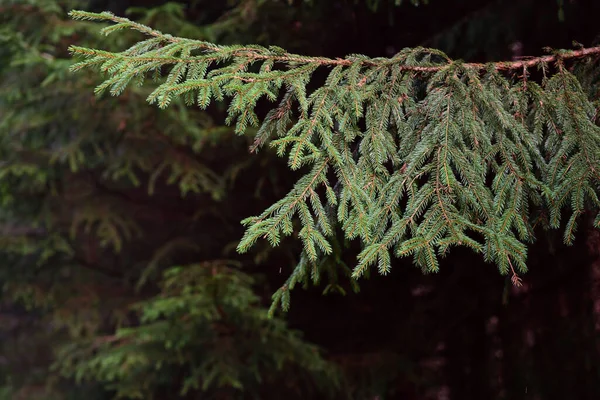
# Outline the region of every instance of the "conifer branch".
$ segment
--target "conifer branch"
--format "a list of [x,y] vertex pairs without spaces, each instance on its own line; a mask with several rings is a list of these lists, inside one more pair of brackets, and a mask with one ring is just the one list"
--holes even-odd
[[[396,56],[389,59],[380,58],[372,59],[360,56],[358,59],[352,56],[343,59],[339,58],[313,57],[287,53],[282,49],[273,47],[267,51],[259,46],[233,46],[229,53],[229,57],[243,57],[253,61],[268,60],[275,62],[313,64],[321,66],[350,66],[357,63],[367,66],[398,64],[404,64],[404,58]],[[225,51],[227,47],[192,39],[174,37],[130,20],[126,18],[117,16],[109,12],[97,13],[81,11],[72,11],[68,14],[74,19],[98,21],[109,21],[117,24],[103,29],[104,34],[108,34],[120,29],[129,28],[171,44],[186,44],[196,50],[219,52]],[[534,57],[528,57],[522,60],[485,63],[462,63],[463,68],[477,70],[487,70],[491,67],[499,71],[522,70],[544,64],[550,64],[560,60],[565,60],[582,58],[600,54],[600,46],[585,48],[574,50],[562,50],[549,55]],[[208,60],[195,57],[159,57],[135,57],[135,61],[148,62],[160,62],[164,64],[183,63],[196,63]],[[118,59],[119,55],[112,53],[73,46],[69,47],[72,53],[87,56],[102,56],[108,58]],[[423,72],[436,72],[443,69],[446,65],[433,65],[429,66],[413,65],[401,65],[400,69],[404,71]],[[423,48],[414,49],[444,57],[449,64],[453,61],[439,51]],[[219,57],[212,60],[217,61]]]
[[[304,246],[303,256],[285,290],[278,292],[277,302],[286,305],[292,285],[319,275],[319,260],[331,253],[336,225],[349,240],[358,240],[363,247],[351,276],[356,279],[376,264],[381,274],[390,272],[393,257],[413,256],[413,262],[426,271],[438,271],[440,259],[454,246],[466,246],[497,265],[502,274],[511,274],[513,283],[521,283],[517,272],[526,272],[527,244],[534,240],[533,209],[548,210],[550,227],[559,228],[564,208],[571,208],[571,216],[565,226],[565,243],[571,243],[580,216],[588,209],[600,210],[598,163],[600,159],[600,130],[595,121],[596,110],[575,76],[563,64],[568,60],[589,59],[596,63],[600,47],[556,51],[549,55],[508,62],[470,63],[455,61],[435,49],[404,49],[392,58],[369,58],[358,54],[336,59],[291,54],[277,47],[245,46],[221,46],[197,40],[174,37],[108,13],[71,12],[74,18],[114,22],[104,33],[129,27],[151,37],[120,53],[71,46],[72,53],[84,57],[72,70],[95,67],[108,74],[96,91],[119,95],[132,80],[141,85],[150,72],[160,82],[147,100],[164,109],[177,96],[204,109],[212,102],[229,102],[227,124],[235,124],[235,132],[243,134],[249,125],[259,127],[251,150],[255,151],[268,143],[281,156],[287,156],[290,169],[309,169],[287,195],[258,216],[244,220],[247,230],[237,249],[246,252],[259,238],[265,238],[274,246],[295,231],[294,220],[301,222],[298,235]],[[311,93],[306,87],[319,67],[328,69],[327,79]],[[254,108],[261,97],[278,104],[261,120]],[[542,69],[544,77],[540,84],[527,75],[534,66]]]

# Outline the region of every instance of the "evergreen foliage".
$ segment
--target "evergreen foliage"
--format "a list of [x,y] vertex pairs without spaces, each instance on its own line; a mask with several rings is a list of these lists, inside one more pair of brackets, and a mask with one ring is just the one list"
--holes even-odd
[[[96,102],[92,93],[93,74],[70,74],[71,57],[65,49],[74,42],[117,49],[135,43],[135,36],[124,34],[108,45],[92,23],[69,20],[66,11],[86,5],[74,0],[0,1],[0,157],[0,258],[1,262],[0,333],[0,399],[149,398],[165,393],[182,392],[181,398],[246,398],[272,392],[287,398],[323,397],[339,389],[337,372],[316,347],[307,343],[281,320],[267,318],[267,310],[256,292],[255,279],[234,267],[226,229],[235,229],[239,220],[223,205],[247,168],[261,169],[246,152],[247,139],[234,140],[233,129],[216,124],[207,112],[193,112],[174,101],[170,109],[162,112],[140,105],[150,92],[143,86],[127,92],[126,97],[108,102]],[[236,35],[227,29],[225,20],[199,27],[184,18],[182,5],[170,3],[158,8],[132,10],[139,19],[177,30],[179,34],[216,38]],[[239,162],[223,166],[220,158],[235,159]],[[234,9],[229,16],[239,22],[240,12]],[[16,324],[6,323],[6,315],[14,315]],[[219,232],[209,228],[218,221]]]
[[[253,292],[251,277],[222,262],[210,262],[190,266],[170,268],[165,272],[160,295],[132,306],[140,314],[140,325],[120,329],[113,335],[94,337],[86,348],[79,343],[63,347],[60,368],[67,376],[73,375],[79,380],[106,382],[109,389],[115,390],[117,398],[153,399],[156,394],[178,386],[182,397],[193,391],[202,391],[207,398],[264,398],[264,386],[270,386],[269,394],[288,398],[292,392],[308,397],[319,393],[311,392],[312,382],[320,383],[321,394],[338,390],[336,373],[324,360],[320,359],[316,348],[303,342],[296,332],[288,330],[282,320],[268,318],[267,313],[259,307],[259,300]],[[283,371],[296,373],[296,377],[285,385]]]
[[[173,68],[183,58],[176,52],[166,66],[161,58],[157,82],[128,86],[119,96],[100,101],[93,94],[97,72],[84,68],[71,74],[69,45],[120,53],[143,39],[134,28],[104,37],[95,23],[67,18],[69,9],[111,10],[119,15],[129,6],[147,6],[143,0],[0,0],[0,400],[112,399],[518,399],[526,386],[528,395],[543,398],[599,398],[598,319],[593,307],[599,288],[589,254],[598,250],[599,230],[584,232],[594,219],[594,201],[585,200],[574,247],[559,244],[572,213],[571,200],[584,170],[573,171],[596,147],[572,135],[577,126],[595,135],[595,110],[598,108],[598,70],[594,48],[523,60],[529,74],[523,81],[523,64],[502,63],[489,66],[451,62],[442,53],[424,49],[405,50],[391,59],[335,56],[351,51],[391,55],[399,43],[420,43],[436,33],[442,34],[427,45],[470,60],[500,58],[514,40],[522,40],[527,53],[541,43],[567,47],[572,37],[591,43],[595,28],[574,17],[598,8],[576,2],[564,4],[567,24],[554,30],[548,21],[556,21],[556,3],[542,9],[540,0],[511,3],[493,1],[457,0],[449,10],[443,2],[429,1],[431,7],[396,7],[395,0],[341,0],[328,2],[273,0],[196,0],[179,4],[157,0],[150,9],[131,7],[125,14],[142,24],[174,35],[203,41],[215,51],[191,50],[190,57],[217,56],[231,49],[230,57],[209,65],[203,81],[186,81],[187,71],[178,84],[205,82],[223,93],[223,102],[213,96],[206,110],[184,104],[187,95],[197,103],[198,89],[172,97],[168,108],[149,107],[143,103],[158,85],[161,92]],[[416,196],[445,172],[437,154],[442,149],[460,149],[446,155],[454,178],[440,193],[454,214],[469,211],[454,228],[464,228],[463,221],[493,229],[483,209],[507,212],[517,186],[510,187],[505,205],[488,204],[502,191],[493,184],[503,165],[502,152],[516,152],[519,134],[540,135],[543,141],[525,148],[540,186],[523,182],[527,209],[520,207],[531,239],[523,241],[530,270],[521,288],[477,265],[478,255],[456,250],[440,264],[440,275],[424,276],[390,254],[391,277],[375,277],[366,283],[353,278],[356,252],[384,242]],[[260,81],[278,98],[272,103],[261,97],[253,108],[258,126],[247,126],[242,137],[223,124],[230,110],[239,117],[240,110],[230,104],[237,94],[242,104],[266,92]],[[246,254],[235,252],[245,229],[238,223],[278,202],[262,219],[279,242],[278,247],[259,237]],[[267,307],[273,288],[288,282],[275,294],[271,314],[282,305],[287,309],[294,285],[320,287],[297,295],[301,299],[286,316],[292,329],[279,318],[269,318]],[[439,209],[434,197],[396,245],[418,238]],[[551,225],[549,196],[567,196],[556,230],[541,231]],[[267,58],[250,63],[245,71],[215,71],[220,68],[236,68],[249,54]],[[420,145],[429,144],[423,165],[407,162]],[[497,152],[487,166],[470,165],[482,158],[482,144]],[[463,230],[485,250],[486,236],[469,226]],[[298,144],[301,153],[299,166],[285,168],[291,151]],[[468,196],[482,196],[488,200],[479,210]],[[327,158],[324,176],[308,175]],[[527,160],[512,163],[527,178]],[[449,146],[443,147],[444,122],[449,123]],[[250,220],[246,240],[261,229]],[[359,207],[366,213],[367,229],[359,221]],[[292,54],[327,54],[334,58],[306,57]],[[322,184],[313,188],[306,177],[322,179]],[[490,19],[469,12],[485,8]],[[520,239],[515,221],[508,235]],[[350,290],[364,292],[357,296],[338,297]],[[255,42],[264,46],[234,46],[227,44]],[[417,179],[402,187],[402,176]],[[319,100],[333,109],[318,110]],[[395,203],[393,188],[404,197]],[[484,183],[473,190],[465,182]],[[260,67],[271,58],[270,71]],[[514,129],[511,117],[524,125]],[[401,107],[388,94],[401,98]]]
[[[251,150],[257,151],[267,144],[288,159],[289,169],[305,171],[289,193],[259,215],[242,221],[247,229],[237,249],[246,253],[260,238],[277,247],[284,236],[297,235],[304,246],[300,264],[274,298],[287,308],[288,292],[295,284],[319,275],[319,261],[332,254],[332,241],[339,228],[347,240],[358,240],[362,248],[351,278],[359,278],[375,265],[382,275],[390,272],[393,257],[409,257],[426,272],[437,272],[440,258],[457,245],[469,248],[497,265],[502,274],[511,274],[513,283],[520,284],[518,273],[527,271],[527,245],[535,239],[536,228],[563,228],[564,243],[572,243],[582,213],[598,209],[600,130],[596,123],[596,108],[570,67],[575,63],[580,68],[594,68],[600,48],[553,51],[550,55],[518,61],[476,64],[452,60],[442,52],[426,48],[405,49],[389,59],[351,55],[341,60],[292,54],[279,47],[217,45],[206,41],[173,36],[110,13],[71,12],[73,19],[111,22],[101,31],[106,34],[127,29],[138,31],[149,37],[119,53],[71,45],[71,52],[84,58],[71,68],[75,71],[96,67],[107,75],[95,92],[122,95],[129,84],[139,88],[150,74],[158,83],[146,100],[164,110],[179,99],[204,109],[214,102],[229,101],[227,123],[234,125],[236,134],[243,134],[250,127],[258,128]],[[265,99],[278,104],[261,119],[256,106]],[[328,69],[327,78],[320,82],[317,71]],[[594,224],[600,226],[600,213]]]

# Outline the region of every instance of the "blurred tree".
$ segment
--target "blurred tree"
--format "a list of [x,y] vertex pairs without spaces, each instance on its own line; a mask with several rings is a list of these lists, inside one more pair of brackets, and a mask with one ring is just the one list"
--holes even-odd
[[[240,271],[231,248],[244,207],[238,207],[231,193],[247,190],[240,176],[251,171],[276,187],[277,174],[263,172],[266,166],[246,155],[247,140],[231,141],[232,129],[217,125],[209,113],[191,112],[182,104],[165,113],[138,106],[149,93],[143,87],[114,102],[98,103],[90,92],[91,78],[68,73],[70,62],[66,47],[75,41],[97,46],[99,38],[94,25],[66,20],[67,10],[86,5],[76,1],[2,3],[2,81],[0,102],[2,169],[2,237],[4,318],[15,323],[3,324],[5,398],[111,398],[110,393],[127,397],[160,398],[160,393],[180,393],[189,399],[202,392],[215,398],[247,396],[270,392],[279,396],[304,398],[312,392],[328,393],[338,387],[335,369],[321,358],[319,352],[278,320],[269,319],[253,291],[253,279]],[[227,17],[198,26],[185,19],[184,7],[176,2],[149,9],[130,9],[138,18],[189,35],[217,39],[242,33],[247,2],[227,11]],[[60,376],[73,376],[77,381],[97,378],[87,385],[72,387]],[[133,36],[123,36],[112,43],[115,47],[133,43]],[[216,6],[212,13],[225,12]]]

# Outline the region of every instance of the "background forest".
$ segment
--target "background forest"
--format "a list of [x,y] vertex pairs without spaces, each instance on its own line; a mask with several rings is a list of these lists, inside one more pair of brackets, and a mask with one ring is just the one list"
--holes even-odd
[[[421,46],[440,49],[453,58],[476,63],[543,54],[543,47],[597,46],[600,36],[596,19],[600,3],[592,0],[456,0],[450,1],[334,0],[328,1],[246,0],[169,2],[126,0],[0,0],[0,383],[0,399],[229,399],[572,399],[600,399],[600,232],[592,228],[591,218],[583,219],[573,246],[564,246],[562,232],[542,231],[530,248],[522,286],[516,286],[481,257],[459,248],[442,260],[438,274],[424,274],[408,260],[393,260],[394,269],[387,277],[374,274],[357,282],[349,278],[358,250],[340,238],[324,262],[332,265],[314,284],[291,291],[289,312],[267,316],[272,297],[297,264],[302,245],[290,238],[273,248],[264,240],[242,256],[235,250],[245,231],[239,221],[263,211],[287,193],[298,177],[273,150],[250,154],[255,130],[240,138],[225,122],[227,105],[216,103],[201,111],[177,100],[163,111],[145,102],[153,86],[130,87],[119,97],[95,98],[93,90],[100,80],[91,70],[72,74],[70,44],[119,51],[139,41],[141,35],[127,31],[106,37],[100,34],[100,24],[69,19],[69,10],[112,11],[170,34],[222,44],[254,44],[279,46],[293,53],[334,58],[354,54],[388,58],[404,48]],[[263,116],[270,106],[258,104]]]

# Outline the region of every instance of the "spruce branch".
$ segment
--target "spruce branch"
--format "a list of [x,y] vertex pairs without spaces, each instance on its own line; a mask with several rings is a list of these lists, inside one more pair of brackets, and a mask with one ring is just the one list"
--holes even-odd
[[[127,28],[135,30],[158,39],[162,42],[173,44],[184,44],[192,50],[201,50],[217,52],[225,54],[229,57],[244,57],[254,61],[263,60],[271,60],[275,62],[310,64],[317,64],[321,66],[350,66],[357,63],[367,66],[398,64],[404,64],[405,60],[400,53],[390,59],[380,58],[373,59],[362,56],[354,55],[343,59],[339,58],[313,57],[287,53],[278,48],[273,47],[266,49],[260,46],[220,46],[205,41],[174,37],[130,20],[124,17],[119,17],[109,12],[95,13],[75,10],[68,13],[72,18],[80,20],[103,21],[116,23],[102,30],[106,35],[115,31]],[[513,61],[504,61],[488,63],[461,63],[465,69],[482,70],[489,70],[490,66],[500,71],[522,70],[544,64],[550,64],[560,60],[565,60],[582,58],[600,54],[600,46],[595,47],[556,51],[553,54]],[[131,58],[137,61],[160,62],[164,64],[178,63],[196,63],[202,61],[196,57],[159,57],[143,57]],[[101,56],[109,58],[119,58],[118,54],[74,46],[70,46],[71,53],[87,56]],[[445,65],[400,65],[401,70],[417,72],[438,72]],[[441,56],[448,64],[453,61],[438,50],[415,47],[415,51]]]
[[[72,11],[73,18],[112,22],[105,33],[124,28],[136,30],[150,37],[119,53],[73,46],[70,52],[84,59],[71,69],[98,68],[108,75],[95,91],[119,95],[132,80],[140,84],[152,73],[159,82],[147,101],[165,109],[178,96],[204,109],[213,102],[228,102],[227,124],[235,124],[235,132],[243,134],[249,125],[259,127],[251,151],[268,144],[281,156],[287,156],[289,168],[308,170],[287,195],[259,215],[242,221],[247,229],[237,249],[243,253],[262,237],[275,247],[283,237],[296,233],[295,220],[301,224],[297,233],[303,244],[302,260],[275,301],[287,307],[290,287],[319,275],[320,260],[331,255],[336,227],[342,230],[346,239],[359,241],[362,247],[352,278],[360,277],[376,264],[380,274],[390,273],[393,257],[409,257],[425,271],[438,271],[440,259],[456,246],[468,247],[497,265],[502,274],[511,274],[514,285],[521,283],[518,273],[526,273],[527,245],[535,239],[533,212],[548,210],[550,228],[560,228],[564,208],[570,208],[572,214],[564,226],[564,242],[572,243],[579,218],[588,209],[600,210],[599,195],[600,129],[595,121],[596,109],[579,81],[564,65],[585,58],[597,63],[600,47],[554,51],[548,55],[507,62],[469,63],[452,60],[440,51],[426,48],[404,49],[391,58],[371,58],[357,54],[335,59],[291,54],[277,47],[245,46],[222,46],[197,40],[174,37],[114,15]],[[276,104],[262,121],[256,111],[256,103],[263,97]],[[318,68],[328,70],[327,77],[311,93],[307,88]],[[529,75],[533,67],[542,70],[543,78],[539,83]]]

